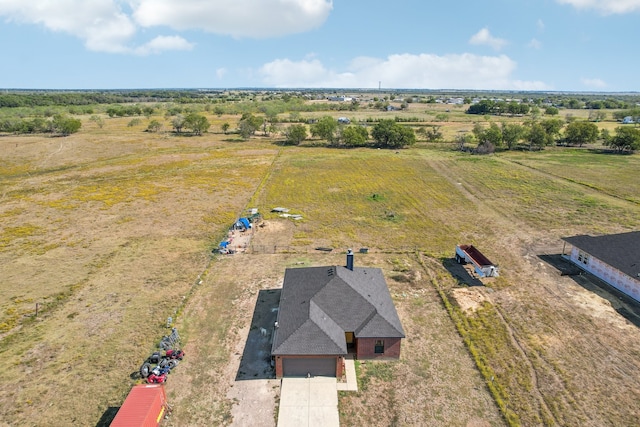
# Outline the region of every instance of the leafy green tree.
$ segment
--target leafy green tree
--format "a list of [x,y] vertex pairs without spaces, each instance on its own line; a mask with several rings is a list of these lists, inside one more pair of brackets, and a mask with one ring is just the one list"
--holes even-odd
[[207,132],[211,125],[207,118],[203,115],[195,113],[190,113],[185,117],[184,122],[184,127],[191,130],[194,135],[201,135],[205,132]]
[[185,122],[185,117],[180,114],[176,115],[172,120],[171,123],[176,133],[181,133],[182,129],[184,128]]
[[607,113],[604,111],[594,110],[590,110],[588,120],[591,121],[599,122],[606,119]]
[[440,126],[432,125],[429,128],[421,127],[415,132],[423,136],[430,142],[437,142],[443,140],[443,135],[440,130]]
[[362,126],[346,126],[342,131],[341,135],[343,144],[348,147],[359,147],[366,146],[369,136],[368,130]]
[[508,123],[502,122],[502,140],[506,147],[510,150],[522,139],[525,134],[525,128],[521,125],[513,123]]
[[477,152],[485,154],[494,152],[496,147],[502,144],[502,132],[496,123],[492,122],[486,130],[481,124],[477,123],[474,127],[472,131],[478,142]]
[[335,143],[337,139],[338,125],[337,120],[330,116],[325,116],[320,119],[315,123],[311,125],[310,132],[313,137],[318,137],[327,141],[331,144]]
[[559,136],[563,126],[563,123],[561,119],[553,118],[549,118],[551,119],[546,119],[541,121],[540,123],[545,130],[546,136],[545,145],[552,145],[555,141],[555,139]]
[[555,116],[559,114],[559,109],[555,107],[551,106],[547,107],[546,106],[545,113],[546,115]]
[[372,138],[376,141],[379,146],[385,148],[401,148],[415,144],[416,140],[414,129],[398,124],[394,119],[385,119],[378,122],[373,128],[371,134]]
[[529,127],[526,137],[529,143],[529,150],[531,151],[535,147],[541,150],[546,144],[547,146],[548,136],[546,130],[544,126],[537,122],[530,122]]
[[159,121],[154,119],[155,120],[151,120],[147,127],[147,132],[153,132],[155,133],[160,131],[162,127],[162,125]]
[[583,121],[576,121],[567,125],[565,132],[565,139],[568,145],[577,145],[581,146],[586,143],[592,143],[596,141],[599,135],[598,127],[594,123]]
[[640,129],[635,127],[621,126],[615,129],[616,135],[612,138],[611,138],[607,145],[615,149],[616,151],[621,153],[627,151],[633,152],[634,151],[640,149]]
[[54,116],[53,120],[52,125],[53,130],[63,136],[67,136],[71,134],[75,133],[79,131],[81,127],[81,120],[72,118],[59,114]]
[[285,131],[285,137],[287,144],[298,145],[307,138],[307,129],[305,125],[301,124],[295,124],[288,127]]
[[139,118],[135,118],[131,120],[130,120],[128,124],[126,125],[129,127],[133,127],[138,125],[142,122],[141,121]]
[[228,129],[230,128],[230,124],[228,122],[224,122],[221,126],[222,130],[224,134],[227,134]]
[[255,116],[250,113],[244,113],[241,118],[238,126],[239,132],[243,139],[247,139],[255,133],[261,126],[263,122],[263,118]]

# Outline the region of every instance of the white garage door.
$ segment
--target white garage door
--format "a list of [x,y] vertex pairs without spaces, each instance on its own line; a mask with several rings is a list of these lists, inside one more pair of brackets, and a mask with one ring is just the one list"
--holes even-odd
[[312,376],[327,376],[336,377],[336,358],[283,358],[283,376],[300,376],[305,377],[309,374]]

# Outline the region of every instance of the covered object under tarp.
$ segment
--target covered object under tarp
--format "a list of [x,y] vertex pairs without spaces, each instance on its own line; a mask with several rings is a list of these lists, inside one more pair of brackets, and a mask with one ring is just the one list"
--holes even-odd
[[237,222],[234,225],[234,229],[249,229],[251,226],[249,219],[245,217],[241,218],[239,218]]

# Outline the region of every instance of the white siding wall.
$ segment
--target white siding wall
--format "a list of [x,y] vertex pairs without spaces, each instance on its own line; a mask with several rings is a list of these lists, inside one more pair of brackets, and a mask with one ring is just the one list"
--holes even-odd
[[587,254],[587,261],[585,265],[584,260],[584,252],[573,246],[570,257],[575,264],[597,277],[606,282],[610,285],[640,302],[640,280],[635,279],[604,263],[598,259]]

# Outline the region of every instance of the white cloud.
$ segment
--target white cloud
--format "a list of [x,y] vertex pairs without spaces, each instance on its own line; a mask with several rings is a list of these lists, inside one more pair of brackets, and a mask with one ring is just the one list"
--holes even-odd
[[41,25],[50,30],[69,34],[83,40],[87,49],[94,51],[146,55],[171,50],[192,49],[193,45],[180,36],[159,36],[136,47],[132,41],[142,27],[147,28],[159,26],[182,30],[196,29],[239,37],[268,37],[308,31],[321,25],[334,7],[331,0],[125,0],[0,0],[0,16],[4,16],[6,20],[19,23]]
[[539,18],[536,24],[539,31],[541,32],[545,30],[545,26],[544,22],[540,19]]
[[193,50],[194,45],[183,38],[179,36],[158,36],[149,42],[135,49],[135,53],[139,55],[159,54],[165,51]]
[[602,89],[607,87],[607,83],[602,80],[597,78],[583,78],[582,77],[581,82],[584,86],[595,89]]
[[637,11],[640,11],[640,0],[555,0],[562,4],[568,4],[578,9],[594,9],[599,11],[604,14],[620,14],[629,13]]
[[340,72],[326,68],[319,59],[295,61],[288,59],[277,59],[260,67],[259,73],[266,85],[278,87],[377,88],[380,81],[384,87],[426,89],[493,89],[516,90],[543,90],[551,88],[542,82],[512,80],[511,75],[516,67],[516,63],[505,55],[495,56],[481,56],[470,54],[448,55],[443,56],[428,54],[396,54],[383,59],[364,57],[355,58],[346,71]]
[[327,18],[333,7],[333,0],[211,0],[207,1],[197,0],[132,0],[135,21],[144,27],[167,26],[177,30],[198,29],[209,32],[237,37],[251,37],[258,38],[279,36],[307,31],[320,26]]
[[222,80],[227,73],[228,72],[226,68],[218,68],[216,71],[216,75],[218,79]]
[[90,2],[81,0],[61,0],[57,1],[41,0],[2,0],[0,4],[0,15],[4,16],[10,21],[29,24],[41,24],[49,30],[63,32],[83,39],[87,48],[94,51],[121,52],[125,51],[124,43],[134,35],[136,31],[135,26],[131,20],[113,0],[95,0]]
[[542,48],[542,43],[538,40],[535,38],[533,38],[528,44],[527,46],[534,49],[538,50]]
[[479,32],[475,34],[470,38],[469,43],[475,45],[486,45],[491,47],[495,50],[499,50],[503,48],[508,43],[506,40],[498,38],[492,36],[487,28],[482,28]]

